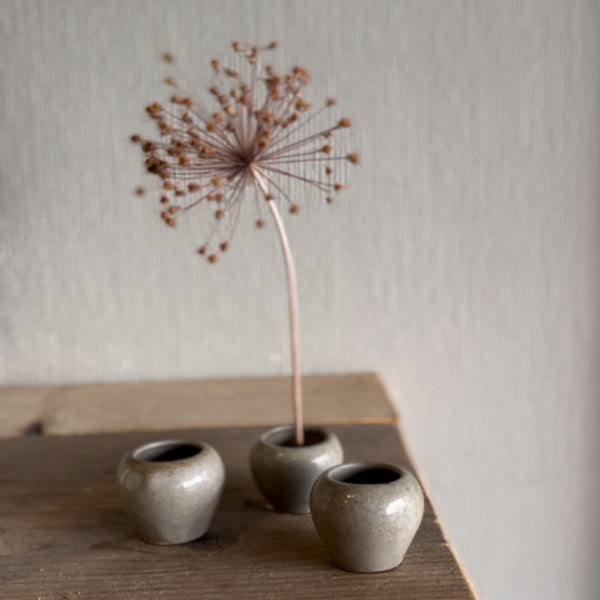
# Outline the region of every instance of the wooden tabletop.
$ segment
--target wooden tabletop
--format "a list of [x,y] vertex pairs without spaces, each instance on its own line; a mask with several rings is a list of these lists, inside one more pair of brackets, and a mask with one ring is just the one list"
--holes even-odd
[[[443,600],[469,600],[475,598],[440,528],[429,500],[421,527],[401,566],[387,573],[363,575],[344,572],[331,564],[308,515],[284,515],[270,510],[252,482],[248,465],[249,448],[267,424],[199,427],[188,416],[188,430],[138,431],[76,435],[33,435],[0,439],[0,597],[12,600],[137,599],[204,599],[239,598],[243,599],[388,598]],[[200,540],[180,546],[151,546],[136,539],[119,501],[115,475],[119,458],[133,447],[151,440],[180,437],[204,440],[215,447],[224,459],[228,475],[223,496],[209,532]],[[319,401],[331,403],[325,411],[343,445],[347,460],[373,460],[403,464],[414,470],[401,440],[385,391],[376,377],[368,376],[319,378]],[[339,393],[350,382],[354,389],[361,381],[367,397],[383,400],[378,408],[369,407],[364,423],[358,415],[349,422],[342,409],[337,415],[330,405],[345,405]],[[237,402],[222,391],[237,388],[231,383],[201,382],[197,386],[205,411],[210,411],[211,394],[199,392],[216,388],[218,404],[230,401],[230,410]],[[336,399],[321,397],[328,387]],[[265,379],[265,391],[275,384]],[[260,410],[256,409],[253,419],[260,420]],[[54,423],[63,422],[58,411]],[[123,400],[123,415],[129,410]],[[9,389],[13,400],[16,388]],[[3,393],[0,388],[0,409]]]

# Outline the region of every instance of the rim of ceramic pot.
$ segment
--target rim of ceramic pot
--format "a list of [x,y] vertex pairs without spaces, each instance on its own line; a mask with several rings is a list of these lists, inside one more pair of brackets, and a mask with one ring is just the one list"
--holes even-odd
[[325,476],[330,480],[337,484],[348,486],[355,488],[381,486],[386,486],[397,483],[409,475],[408,471],[398,466],[386,463],[376,462],[355,462],[353,463],[346,463],[332,467],[326,471]]
[[268,446],[279,450],[283,449],[292,451],[317,447],[327,442],[332,438],[332,434],[323,428],[310,426],[304,427],[305,443],[303,446],[297,446],[293,444],[294,436],[294,426],[290,425],[282,425],[270,429],[262,434],[259,439],[263,443]]
[[206,450],[206,445],[200,442],[185,440],[160,440],[145,444],[133,450],[131,456],[134,460],[148,464],[166,464],[187,461],[196,457]]

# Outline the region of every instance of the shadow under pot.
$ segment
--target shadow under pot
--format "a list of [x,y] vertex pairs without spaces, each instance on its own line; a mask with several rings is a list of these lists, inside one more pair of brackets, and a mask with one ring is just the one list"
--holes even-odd
[[343,450],[336,435],[321,428],[313,427],[305,428],[305,445],[295,446],[294,430],[293,426],[280,426],[265,432],[254,445],[250,454],[250,465],[255,484],[277,511],[296,514],[304,514],[310,512],[309,501],[312,486],[321,473],[334,465],[340,464],[343,460]]
[[422,490],[416,478],[404,468],[386,464],[370,463],[350,463],[331,468],[320,476],[312,490],[310,504],[313,522],[334,564],[344,570],[363,573],[386,571],[397,567],[402,561],[420,525],[424,509],[424,499]]
[[203,536],[208,529],[221,495],[225,478],[225,468],[219,455],[209,444],[193,441],[168,440],[151,443],[139,447],[122,458],[118,470],[118,479],[120,495],[126,510],[140,538],[146,542],[156,544],[179,544],[188,542]]

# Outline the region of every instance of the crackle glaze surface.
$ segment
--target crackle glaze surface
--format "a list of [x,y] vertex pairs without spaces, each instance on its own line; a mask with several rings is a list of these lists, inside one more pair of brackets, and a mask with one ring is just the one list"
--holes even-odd
[[[343,569],[356,572],[381,572],[397,567],[402,561],[420,525],[424,509],[424,498],[420,485],[414,476],[403,468],[390,465],[352,463],[331,468],[319,477],[312,490],[310,504],[314,524],[334,564]],[[370,474],[375,483],[368,482]]]
[[[220,498],[225,479],[225,468],[219,455],[208,443],[170,440],[156,442],[139,447],[122,458],[118,471],[118,478],[121,500],[141,539],[153,544],[176,544],[189,542],[204,535],[207,531]],[[157,458],[170,452],[172,457],[184,447],[183,458],[165,460]]]

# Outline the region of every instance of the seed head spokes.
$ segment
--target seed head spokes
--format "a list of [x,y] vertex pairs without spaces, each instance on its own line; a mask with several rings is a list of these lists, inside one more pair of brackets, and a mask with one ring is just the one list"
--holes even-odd
[[[213,205],[210,231],[197,252],[215,263],[220,253],[229,249],[246,192],[253,188],[258,214],[255,225],[260,228],[265,225],[261,201],[285,202],[291,214],[299,212],[299,204],[290,197],[290,183],[294,181],[316,191],[328,204],[343,186],[335,174],[341,163],[358,164],[358,153],[337,151],[344,146],[334,139],[352,124],[349,119],[327,117],[337,104],[331,97],[319,108],[314,108],[304,94],[311,78],[309,73],[303,66],[295,66],[287,72],[280,72],[271,64],[261,65],[262,55],[278,46],[275,42],[263,47],[244,45],[235,41],[232,46],[236,64],[224,64],[218,59],[211,60],[214,82],[208,90],[213,105],[211,109],[195,100],[179,87],[175,78],[168,76],[164,82],[173,89],[167,106],[157,101],[148,105],[145,110],[157,127],[158,138],[148,139],[136,134],[130,138],[144,152],[146,169],[161,181],[160,203],[162,219],[171,227],[197,207]],[[167,62],[174,62],[174,56],[168,53],[163,56]]]

